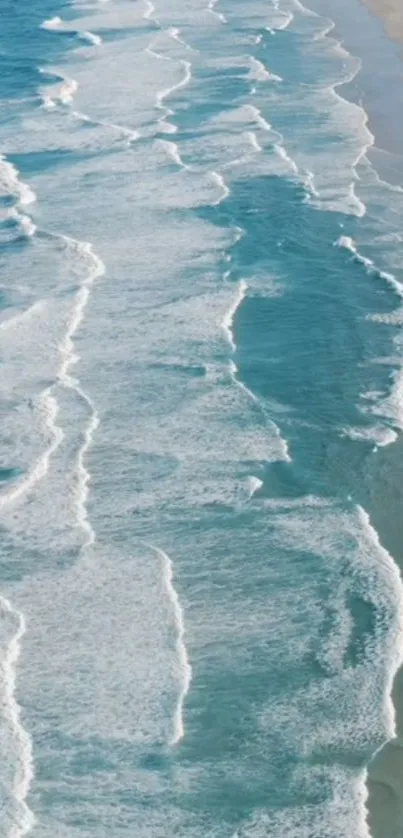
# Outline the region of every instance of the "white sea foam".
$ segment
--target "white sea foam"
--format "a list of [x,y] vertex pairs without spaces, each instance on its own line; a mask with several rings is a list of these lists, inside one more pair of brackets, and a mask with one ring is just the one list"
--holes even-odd
[[293,159],[290,156],[286,150],[281,144],[275,143],[274,145],[274,149],[277,154],[283,161],[287,163],[292,172],[297,175],[299,174],[299,170],[297,165]]
[[4,332],[8,330],[13,328],[22,321],[29,319],[37,314],[44,309],[45,305],[45,300],[40,300],[29,307],[25,310],[0,322],[0,332]]
[[179,28],[175,27],[171,27],[168,29],[168,33],[171,38],[179,43],[185,47],[186,49],[194,51],[192,47],[185,41],[180,37],[181,31]]
[[154,49],[154,45],[158,42],[159,38],[159,36],[158,36],[152,40],[150,44],[146,47],[145,51],[149,54],[161,60],[170,61],[172,60],[170,56],[166,55],[163,54]]
[[0,197],[5,196],[13,196],[21,206],[25,207],[35,202],[36,198],[35,194],[29,186],[19,179],[19,173],[15,166],[8,161],[4,155],[0,154]]
[[220,20],[221,23],[227,23],[227,20],[225,16],[222,12],[216,11],[215,7],[217,4],[218,0],[209,0],[208,5],[208,11],[213,15]]
[[314,179],[315,177],[313,172],[309,171],[307,171],[304,179],[305,185],[309,193],[316,197],[319,197],[319,194],[315,186]]
[[155,10],[155,7],[151,0],[145,0],[145,3],[146,9],[143,16],[144,20],[148,20],[152,19],[152,16]]
[[98,35],[88,30],[78,30],[70,29],[68,25],[58,16],[53,17],[53,18],[43,21],[41,28],[51,31],[55,31],[70,32],[77,35],[81,39],[90,43],[95,46],[99,46],[102,42],[102,38]]
[[27,238],[32,237],[35,233],[37,228],[30,217],[26,215],[21,213],[14,207],[10,212],[10,216],[15,220],[19,227],[23,236]]
[[[83,319],[85,309],[94,283],[104,272],[104,265],[94,252],[90,243],[82,242],[60,234],[46,233],[47,237],[59,240],[82,261],[86,270],[75,298],[65,334],[58,346],[61,362],[55,384],[47,388],[38,399],[38,409],[42,417],[49,443],[31,470],[20,479],[9,489],[0,494],[0,510],[19,500],[25,494],[32,491],[37,483],[45,477],[48,472],[51,459],[63,440],[65,434],[57,422],[59,406],[53,393],[54,388],[60,385],[74,391],[88,408],[89,418],[83,433],[83,440],[77,455],[76,469],[77,473],[76,490],[76,522],[85,534],[84,548],[90,545],[95,541],[95,535],[88,518],[86,506],[90,476],[85,464],[85,456],[92,442],[93,435],[99,423],[97,412],[89,396],[84,392],[78,380],[72,373],[72,367],[80,360],[75,350],[74,336]],[[0,325],[0,333],[13,328],[22,321],[28,319],[44,307],[45,303],[42,299],[26,311]]]
[[173,162],[179,166],[184,169],[190,168],[184,162],[180,154],[178,144],[174,142],[166,140],[158,140],[158,142],[166,151],[169,157]]
[[[373,415],[388,417],[399,429],[403,429],[403,376],[400,357],[390,359],[391,363],[399,367],[392,375],[392,384],[390,393],[386,396],[382,393],[376,394],[364,394],[363,397],[374,402],[369,411]],[[401,302],[403,298],[403,285],[389,272],[378,269],[373,260],[361,254],[358,249],[356,243],[351,237],[342,235],[334,244],[349,251],[354,259],[364,267],[368,274],[377,276],[391,287]],[[370,319],[374,321],[394,325],[401,325],[403,321],[403,307],[399,306],[397,310],[387,314],[376,314],[370,315]],[[397,437],[394,429],[389,429],[382,442],[374,440],[377,445],[387,445],[393,443]]]
[[123,137],[125,137],[127,145],[129,146],[134,142],[139,139],[140,133],[136,130],[117,124],[103,120],[98,120],[93,118],[86,114],[79,111],[73,110],[72,115],[79,120],[95,126],[101,126],[117,132]]
[[396,714],[392,698],[392,691],[395,674],[403,662],[403,585],[398,566],[386,549],[381,544],[378,534],[372,525],[369,515],[362,507],[357,506],[358,515],[363,527],[366,541],[372,546],[379,557],[379,561],[382,565],[385,573],[393,582],[395,609],[389,649],[390,662],[387,682],[385,686],[385,708],[389,735],[392,739],[396,734]]
[[[74,95],[78,89],[78,82],[70,78],[58,69],[40,68],[41,74],[50,78],[58,80],[56,84],[40,88],[39,92],[42,100],[42,108],[55,110],[59,101],[62,105],[71,106],[74,100]],[[128,147],[140,137],[140,133],[136,129],[115,123],[116,122],[96,118],[84,112],[75,109],[70,112],[76,119],[94,126],[99,126],[104,127],[118,133],[125,139]]]
[[249,112],[250,112],[254,121],[264,130],[268,132],[272,132],[272,127],[268,121],[262,116],[260,109],[253,105],[248,105]]
[[78,33],[80,38],[90,43],[95,46],[100,46],[102,43],[102,39],[99,35],[87,30],[83,30]]
[[95,542],[95,534],[89,521],[86,506],[90,476],[85,464],[85,456],[92,443],[93,435],[99,424],[98,414],[92,401],[82,388],[77,378],[71,374],[71,368],[78,362],[79,358],[76,352],[73,338],[82,321],[93,284],[106,271],[103,263],[93,251],[91,243],[78,241],[62,235],[61,237],[69,247],[80,254],[88,265],[88,271],[77,295],[72,315],[65,335],[59,346],[62,362],[59,373],[59,379],[64,387],[74,390],[89,408],[90,417],[84,432],[84,440],[79,450],[77,458],[77,516],[78,524],[87,536],[83,547],[89,546]]
[[233,327],[233,321],[236,312],[246,295],[248,285],[245,280],[240,280],[237,287],[233,302],[225,314],[222,323],[222,327],[226,336],[232,352],[236,351],[236,345],[234,340]]
[[[234,317],[238,309],[246,295],[248,286],[244,279],[238,283],[236,296],[225,314],[221,324],[232,353],[236,352],[236,345],[234,336],[233,325]],[[266,414],[258,399],[253,392],[238,378],[238,368],[231,357],[228,365],[231,378],[235,386],[245,393],[249,400],[258,406],[259,410],[266,420]],[[278,458],[286,462],[291,462],[291,458],[288,447],[287,441],[281,436],[279,428],[269,419],[271,430],[277,438],[279,445],[279,453]],[[224,280],[229,276],[230,270],[224,273]],[[242,236],[243,232],[241,229],[238,236]]]
[[[270,829],[264,828],[262,828],[262,830],[260,834],[264,835],[271,834],[283,834],[281,833],[287,834],[287,831],[291,831],[289,829],[289,824],[286,820],[281,830],[276,830],[278,831],[272,830],[270,834]],[[307,832],[308,833],[311,829],[313,833],[313,830],[312,825],[305,822],[304,820],[304,824],[302,828],[301,825],[301,821],[299,824],[299,833],[298,830],[298,825],[297,823],[296,830],[296,834],[300,834],[301,830],[306,828]],[[216,410],[211,412],[212,422],[214,418],[214,413],[217,417],[221,415],[220,410],[219,400],[218,398],[216,406]],[[103,715],[98,713],[98,714],[93,713],[91,716],[93,718],[102,719],[101,723],[100,721],[100,727],[102,725],[101,724],[105,724],[105,719]],[[245,835],[250,834],[247,832],[247,828],[245,825],[245,828],[241,827],[240,828],[240,835]],[[181,711],[180,716],[181,717],[175,719],[175,729],[178,730],[179,724],[178,726],[177,722],[182,720],[182,716],[183,714]],[[167,589],[169,589],[169,581],[172,585],[172,567],[168,569],[168,573],[170,569],[171,574],[171,578],[168,580]],[[109,596],[110,586],[105,584],[103,586],[104,590],[107,590]],[[171,148],[171,150],[173,157],[176,153],[174,146],[174,144],[172,144]],[[99,666],[99,672],[102,668],[101,680],[102,678],[106,667],[103,667]],[[197,433],[195,433],[195,438],[196,440],[195,445],[196,450],[198,441],[197,438]],[[341,802],[339,798],[338,803],[341,808],[343,805],[343,799]],[[225,445],[224,448],[224,455],[225,469],[227,468],[227,464],[225,461]],[[116,710],[116,706],[110,711],[112,715],[113,709],[115,710],[116,717],[118,714]],[[187,425],[190,429],[192,427],[192,423],[188,421]],[[117,601],[120,605],[120,601],[118,596],[115,597],[115,602]],[[205,427],[207,427],[207,423],[204,423],[203,434],[205,431]],[[168,559],[165,558],[165,553],[164,555],[164,559],[161,555],[161,560],[162,558],[164,562]],[[324,819],[322,825],[322,830],[324,829],[323,824],[327,822]],[[361,803],[362,805],[362,802],[360,798],[359,803],[360,807],[362,808]],[[77,699],[77,703],[78,707],[80,705],[80,701],[78,700]],[[180,443],[178,443],[178,451],[180,451]],[[256,833],[251,832],[251,835],[255,835],[255,838],[256,838]],[[176,426],[172,426],[172,430],[174,431]],[[71,591],[74,593],[74,589],[72,585]],[[319,831],[314,834],[321,834],[320,829]],[[232,330],[230,327],[230,331],[233,339]],[[175,612],[175,601],[173,604],[174,608],[173,609]],[[107,601],[105,598],[105,603],[108,608]],[[132,260],[132,264],[136,263],[134,262],[136,261]],[[83,701],[82,703],[85,708],[85,704]],[[79,707],[78,712],[78,713],[81,712]],[[85,724],[83,724],[83,728],[85,729]],[[179,332],[179,328],[175,331]],[[100,625],[102,625],[102,621],[101,619]],[[307,706],[311,706],[308,702]],[[297,816],[295,816],[295,820],[297,820]],[[172,551],[168,548],[169,552],[171,552]],[[150,270],[150,275],[152,272],[150,268]],[[57,625],[57,623],[55,620],[55,625]],[[101,687],[100,692],[103,691]],[[151,831],[152,830],[152,826],[150,826]],[[224,31],[221,28],[220,31]],[[166,70],[166,67],[162,68]],[[185,180],[185,177],[181,179]],[[132,613],[133,611],[133,605],[132,607]],[[60,621],[60,615],[59,617],[59,623]],[[183,723],[182,725],[182,731],[183,729]],[[347,834],[344,831],[343,834]],[[168,153],[170,153],[168,150],[167,148]],[[229,389],[233,389],[231,388],[226,388]],[[120,570],[120,567],[117,569]],[[259,137],[261,136],[259,133]],[[230,427],[229,425],[228,423],[228,427]],[[83,608],[83,612],[84,614],[84,610]],[[106,614],[106,610],[105,608],[105,612]],[[291,815],[292,819],[293,815]],[[46,603],[46,600],[42,600],[45,601]],[[174,555],[173,552],[172,555]],[[110,598],[113,599],[113,597]],[[90,634],[90,632],[87,633]],[[303,727],[302,724],[301,727]],[[126,155],[129,156],[131,155]],[[202,308],[201,311],[203,310]],[[236,373],[236,368],[235,371]],[[169,563],[169,558],[168,561]],[[190,621],[190,616],[189,619]],[[179,631],[178,634],[179,636]],[[90,706],[92,705],[87,705]]]
[[184,702],[189,690],[192,676],[192,672],[188,657],[184,638],[185,634],[184,615],[177,592],[174,585],[173,578],[173,564],[167,553],[155,546],[150,544],[149,547],[162,559],[164,578],[167,594],[172,606],[177,635],[176,642],[176,649],[179,663],[181,680],[181,686],[174,715],[172,736],[170,740],[170,745],[176,745],[184,736],[184,727],[183,714]]
[[375,449],[381,447],[385,447],[395,442],[398,437],[397,432],[391,428],[383,426],[377,425],[369,428],[359,428],[349,427],[342,430],[342,435],[351,439],[354,440],[374,443]]
[[220,190],[220,193],[216,200],[212,202],[212,205],[218,205],[226,199],[230,193],[230,191],[223,177],[220,173],[213,171],[211,175],[212,180],[216,183]]
[[47,19],[42,22],[40,26],[44,29],[49,30],[59,30],[63,25],[63,20],[58,16],[54,16],[53,18]]
[[253,149],[258,152],[262,151],[262,147],[259,143],[256,136],[255,132],[251,131],[250,130],[247,134],[250,140]]
[[31,470],[10,489],[0,494],[0,511],[21,498],[25,494],[33,489],[38,482],[44,478],[48,471],[51,458],[59,446],[64,436],[63,432],[56,421],[59,410],[58,405],[49,386],[41,395],[38,401],[38,408],[43,418],[44,425],[47,430],[50,437],[50,443]]
[[269,26],[265,27],[268,32],[274,35],[278,31],[282,31],[288,28],[292,22],[294,18],[294,14],[290,11],[287,13],[281,13],[274,17]]
[[293,0],[293,4],[295,7],[303,16],[310,17],[318,18],[319,16],[316,12],[305,6],[299,1],[301,0]]
[[181,59],[179,63],[184,70],[183,77],[175,84],[170,87],[158,92],[156,98],[156,108],[165,111],[163,118],[159,121],[160,129],[167,133],[176,133],[177,127],[173,124],[167,121],[166,117],[172,116],[175,112],[173,110],[164,105],[164,100],[174,92],[186,86],[191,79],[191,62]]
[[34,823],[34,817],[32,812],[28,807],[26,800],[34,774],[33,765],[32,742],[21,722],[20,715],[20,709],[15,696],[18,659],[20,654],[21,641],[26,631],[25,620],[23,614],[17,612],[6,598],[0,596],[0,612],[8,614],[17,620],[18,627],[7,648],[4,658],[0,664],[1,679],[2,707],[18,749],[18,765],[13,786],[14,799],[18,806],[17,823],[13,824],[9,833],[9,838],[21,838],[30,831]]
[[[368,128],[368,115],[362,106],[351,103],[342,97],[338,91],[339,87],[351,81],[356,77],[362,66],[361,60],[351,55],[340,42],[329,36],[335,25],[333,21],[326,21],[325,26],[316,31],[313,41],[327,41],[333,53],[337,55],[341,61],[342,67],[340,78],[330,85],[324,88],[321,95],[327,95],[334,104],[333,113],[335,118],[339,113],[339,121],[345,114],[349,113],[354,121],[354,125],[357,141],[358,150],[355,157],[346,164],[351,172],[351,178],[344,201],[340,205],[341,209],[358,217],[363,217],[366,212],[366,206],[356,193],[356,185],[358,178],[356,170],[367,151],[374,144],[374,136]],[[329,210],[338,209],[338,202],[333,203],[327,200],[326,204]],[[320,20],[319,16],[314,13],[313,16]],[[330,166],[328,172],[334,174]]]
[[[350,184],[348,193],[349,203],[354,212],[355,215],[360,218],[366,214],[366,206],[363,202],[357,195],[355,189],[355,184],[354,179]],[[355,169],[355,166],[359,164],[360,156],[353,164],[353,169]],[[362,156],[366,153],[368,149],[367,144],[363,149]]]
[[350,251],[356,261],[363,265],[369,274],[376,274],[382,279],[386,281],[395,292],[400,299],[403,299],[403,286],[391,273],[379,270],[371,259],[362,255],[357,248],[356,242],[349,236],[342,235],[335,243],[335,245]]
[[310,508],[314,509],[319,508],[331,508],[333,504],[333,501],[328,499],[312,495],[305,495],[294,499],[272,498],[268,499],[264,498],[264,505],[267,509],[278,510],[300,510],[306,508]]
[[58,97],[63,104],[68,105],[72,103],[74,95],[78,88],[78,83],[74,79],[70,79],[66,77],[60,86],[59,90]]
[[249,499],[252,499],[256,493],[263,485],[263,481],[255,476],[249,476],[248,481],[248,489]]
[[[398,364],[398,369],[392,374],[392,384],[390,393],[386,396],[383,393],[378,401],[371,405],[370,413],[382,417],[387,417],[401,432],[403,429],[403,370],[400,358],[392,359],[392,363]],[[365,397],[368,399],[368,393]]]
[[[396,734],[396,720],[391,695],[394,676],[402,662],[403,646],[403,585],[397,565],[381,544],[368,515],[362,507],[355,506],[349,510],[334,506],[320,511],[305,509],[276,518],[276,539],[283,549],[307,550],[311,553],[319,552],[325,564],[330,560],[341,562],[342,573],[337,572],[337,583],[330,595],[333,626],[318,643],[320,663],[336,676],[332,685],[328,682],[307,691],[298,699],[294,721],[288,695],[284,707],[285,717],[297,736],[306,756],[325,752],[339,743],[349,747],[351,743],[368,742],[369,718],[376,734],[378,744]],[[362,830],[353,829],[353,834],[369,836],[366,820],[366,771],[346,777],[342,797],[331,795],[337,812],[348,812],[349,827],[359,817]],[[360,659],[352,665],[346,662],[345,656],[354,640],[355,620],[346,602],[352,594],[373,605],[377,615],[375,628],[369,632],[360,653]],[[298,733],[304,706],[317,706],[317,713],[313,712],[308,723],[312,727],[309,734],[304,725]],[[326,836],[340,835],[340,822],[331,818]],[[353,714],[333,713],[331,707],[340,701],[340,710],[347,695],[346,709],[351,706]],[[281,709],[276,706],[266,721],[270,721]],[[312,829],[312,835],[323,835],[323,829]],[[357,791],[360,796],[359,804],[354,798]],[[350,568],[346,574],[346,557]]]
[[250,57],[250,61],[251,69],[249,75],[249,77],[258,81],[265,81],[270,78],[270,74],[264,65],[261,61],[254,58],[255,57]]
[[249,74],[249,78],[258,81],[274,81],[281,82],[283,81],[282,77],[268,70],[263,63],[263,62],[251,56],[249,60],[251,67]]
[[42,103],[42,107],[47,110],[52,110],[57,107],[56,103],[52,98],[45,95],[41,95]]
[[74,95],[78,88],[78,84],[76,80],[72,79],[56,70],[52,70],[41,68],[40,71],[41,74],[57,80],[56,84],[39,90],[44,109],[54,109],[58,101],[65,105],[72,105]]

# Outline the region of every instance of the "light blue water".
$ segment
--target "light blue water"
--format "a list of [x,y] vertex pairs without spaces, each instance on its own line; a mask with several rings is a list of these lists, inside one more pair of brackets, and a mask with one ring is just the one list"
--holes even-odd
[[368,838],[366,772],[371,756],[396,731],[391,682],[403,656],[403,620],[398,517],[401,410],[402,190],[381,180],[365,153],[373,141],[363,108],[340,97],[337,88],[355,77],[361,64],[332,38],[327,21],[292,1],[222,0],[214,6],[202,0],[36,3],[33,10],[2,1],[1,9],[0,238],[1,434],[0,438],[1,590],[1,805],[2,833],[9,838],[114,838],[118,836],[208,838]]

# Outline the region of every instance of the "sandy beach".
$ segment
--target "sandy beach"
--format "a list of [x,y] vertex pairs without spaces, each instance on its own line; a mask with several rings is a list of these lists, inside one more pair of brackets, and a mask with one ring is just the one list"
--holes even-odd
[[388,35],[394,39],[403,42],[403,7],[402,0],[363,0],[371,10],[382,18]]

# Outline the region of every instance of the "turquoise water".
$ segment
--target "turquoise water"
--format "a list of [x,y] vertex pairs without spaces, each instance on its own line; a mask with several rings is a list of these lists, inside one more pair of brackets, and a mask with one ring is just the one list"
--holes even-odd
[[391,682],[402,659],[402,587],[397,563],[401,407],[402,190],[379,177],[363,107],[341,97],[342,85],[358,85],[360,60],[333,39],[329,22],[295,2],[177,0],[89,2],[37,3],[33,10],[2,3],[0,161],[0,337],[2,420],[0,451],[2,696],[0,734],[4,755],[0,789],[2,833],[10,838],[114,838],[118,836],[205,838],[330,838],[368,835],[366,773],[372,755],[396,732]]

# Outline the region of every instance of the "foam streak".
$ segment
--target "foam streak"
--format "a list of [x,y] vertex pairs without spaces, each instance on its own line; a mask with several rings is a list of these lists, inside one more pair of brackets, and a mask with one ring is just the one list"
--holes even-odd
[[48,472],[50,459],[59,446],[64,436],[63,432],[56,423],[56,418],[59,410],[57,402],[51,393],[51,388],[47,388],[41,395],[40,399],[39,408],[44,417],[44,421],[45,427],[47,427],[51,437],[51,442],[33,468],[24,479],[17,483],[14,489],[0,496],[0,510],[17,500],[27,492],[33,488],[37,482],[41,480]]
[[164,580],[168,597],[172,606],[176,630],[177,631],[176,650],[179,662],[181,674],[181,686],[174,715],[172,736],[169,742],[170,745],[175,745],[183,738],[184,734],[183,712],[184,702],[189,690],[192,676],[192,671],[189,662],[186,647],[184,640],[185,631],[183,610],[176,590],[173,583],[173,565],[171,560],[167,554],[159,548],[150,544],[149,546],[159,557],[163,564],[163,568]]
[[218,18],[221,22],[222,23],[227,23],[227,20],[224,14],[215,10],[215,7],[218,1],[219,0],[209,0],[208,7],[208,11],[213,15]]
[[159,140],[160,145],[165,149],[169,158],[177,165],[184,169],[189,169],[188,165],[184,162],[180,154],[177,144],[171,141],[165,140]]
[[20,180],[18,170],[6,159],[4,155],[0,154],[0,194],[12,195],[17,200],[18,204],[24,207],[28,206],[36,201],[36,196],[29,186]]
[[9,645],[4,659],[0,666],[3,684],[3,709],[19,747],[19,767],[15,778],[13,790],[14,794],[14,799],[17,803],[19,808],[17,824],[13,825],[9,834],[9,838],[21,838],[32,828],[34,821],[33,813],[26,804],[26,799],[33,777],[32,743],[20,720],[20,708],[15,698],[16,682],[16,671],[20,650],[21,640],[26,630],[25,620],[22,614],[18,613],[7,599],[0,597],[0,609],[18,619],[18,628]]
[[86,504],[88,496],[88,486],[90,479],[90,475],[85,465],[85,456],[92,443],[93,435],[99,424],[98,415],[90,397],[82,389],[78,380],[71,373],[71,368],[78,362],[79,357],[76,353],[73,339],[83,319],[85,310],[89,299],[92,287],[97,278],[103,275],[105,270],[104,264],[94,252],[90,243],[78,241],[65,236],[60,236],[73,250],[78,250],[89,263],[89,272],[77,295],[74,310],[66,333],[60,345],[60,351],[63,359],[59,374],[59,379],[63,386],[76,392],[89,409],[90,417],[84,433],[84,440],[77,456],[78,489],[77,494],[77,513],[78,523],[85,534],[85,541],[83,547],[87,547],[94,543],[95,535],[92,527],[88,519]]
[[343,248],[349,251],[357,262],[363,265],[368,273],[377,275],[382,279],[389,284],[399,298],[403,300],[403,285],[390,273],[379,270],[371,259],[360,254],[354,241],[351,237],[342,235],[335,243],[336,246]]
[[165,112],[161,120],[159,120],[159,125],[162,131],[169,133],[176,133],[177,127],[173,124],[167,121],[166,118],[173,115],[174,111],[164,105],[164,100],[175,91],[187,85],[191,78],[191,63],[182,59],[179,63],[184,69],[184,74],[182,79],[176,84],[158,93],[156,99],[156,108]]
[[218,205],[226,199],[230,193],[230,191],[222,175],[214,171],[210,174],[212,178],[217,185],[221,191],[221,193],[218,197],[213,203],[214,206]]
[[146,11],[144,12],[143,19],[148,20],[152,19],[152,16],[155,10],[155,7],[151,0],[146,0]]
[[84,30],[77,33],[82,40],[86,41],[95,46],[100,46],[102,43],[102,38],[98,35],[90,31]]
[[247,283],[243,280],[241,280],[238,285],[237,292],[233,302],[227,311],[223,318],[222,325],[232,352],[235,352],[236,348],[233,331],[233,322],[236,311],[242,302],[246,294],[247,288]]

